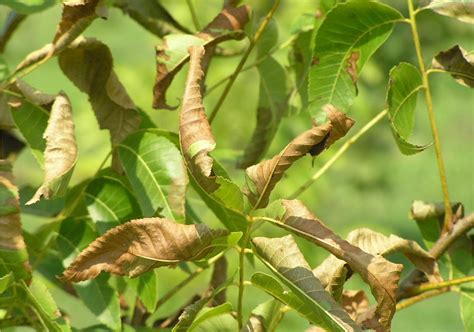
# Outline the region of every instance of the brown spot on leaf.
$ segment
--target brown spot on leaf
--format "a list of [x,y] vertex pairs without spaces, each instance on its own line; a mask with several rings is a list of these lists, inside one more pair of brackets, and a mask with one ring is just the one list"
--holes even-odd
[[347,61],[347,71],[351,77],[352,80],[355,85],[356,82],[358,77],[357,62],[360,56],[360,52],[358,51],[354,52],[352,52]]

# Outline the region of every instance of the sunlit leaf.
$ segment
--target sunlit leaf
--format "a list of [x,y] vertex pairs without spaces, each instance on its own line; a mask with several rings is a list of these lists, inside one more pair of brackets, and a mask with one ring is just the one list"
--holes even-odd
[[94,179],[89,183],[84,193],[88,212],[90,216],[96,224],[101,235],[111,228],[116,226],[123,222],[141,217],[141,212],[136,200],[129,188],[123,184],[119,176],[110,172]]
[[428,8],[438,13],[439,14],[452,17],[464,22],[474,24],[474,3],[470,0],[459,0],[455,1],[449,0],[431,0],[427,7]]
[[281,179],[285,171],[297,160],[305,156],[307,153],[313,156],[318,155],[338,139],[345,135],[352,126],[354,121],[332,107],[327,107],[326,110],[330,121],[321,125],[315,126],[311,129],[304,132],[294,139],[277,155],[271,159],[263,161],[246,169],[246,174],[247,178],[245,192],[254,208],[263,208],[267,206],[271,192],[276,185]]
[[44,152],[44,164],[45,174],[43,184],[26,204],[34,204],[43,197],[47,199],[64,194],[72,174],[77,158],[77,148],[74,130],[74,123],[72,117],[72,109],[68,97],[64,94],[60,93],[55,99],[52,105],[47,127],[43,135],[46,141],[46,148]]
[[[433,69],[439,69],[444,70],[451,74],[454,79],[458,82],[463,85],[473,88],[474,86],[474,55],[471,53],[469,53],[458,45],[457,45],[446,51],[438,53],[433,60],[432,65]],[[474,7],[474,3],[472,6]]]
[[188,182],[188,178],[182,156],[176,146],[166,138],[151,131],[140,131],[131,135],[122,142],[118,148],[120,159],[128,179],[135,193],[142,210],[144,216],[149,217],[160,215],[172,220],[183,220],[185,213],[184,207],[186,187]]
[[[383,328],[389,328],[391,320],[395,312],[396,298],[396,293],[403,265],[392,263],[385,259],[381,256],[372,254],[364,251],[360,248],[342,239],[328,228],[320,221],[298,200],[287,201],[282,199],[281,203],[283,207],[279,221],[273,221],[276,225],[281,227],[312,242],[328,251],[338,258],[346,263],[350,266],[351,270],[359,274],[366,283],[370,286],[372,293],[377,301],[377,307],[375,321],[374,323],[379,324]],[[329,269],[335,269],[338,265],[331,265]],[[316,276],[321,276],[317,272]]]
[[113,5],[119,8],[144,28],[155,35],[161,38],[168,34],[184,32],[185,33],[189,33],[189,31],[175,20],[158,1],[140,0],[116,0]]
[[281,312],[282,302],[275,300],[269,300],[265,302],[260,304],[254,309],[252,311],[248,321],[242,331],[255,332],[259,332],[274,331],[279,323],[283,317],[283,313]]
[[171,106],[166,103],[166,93],[175,76],[189,59],[188,48],[192,46],[202,46],[206,48],[207,55],[206,60],[204,65],[205,71],[210,62],[214,49],[217,44],[230,39],[241,39],[244,35],[242,31],[249,18],[249,6],[244,6],[236,7],[226,6],[203,30],[195,35],[169,35],[165,37],[162,44],[156,47],[157,68],[155,84],[153,90],[153,107],[160,109],[174,109],[178,106]]
[[[310,70],[309,81],[309,95],[310,103],[309,110],[312,116],[320,116],[322,107],[330,103],[345,113],[351,105],[357,93],[356,83],[363,66],[375,51],[384,43],[391,33],[394,23],[403,19],[402,15],[394,9],[381,3],[369,1],[356,1],[340,4],[328,13],[317,33],[313,55],[313,64]],[[346,22],[350,22],[349,27]]]
[[421,74],[416,67],[408,63],[401,63],[390,71],[390,78],[389,87],[387,95],[387,100],[389,119],[393,135],[400,150],[403,154],[410,155],[420,152],[432,145],[430,144],[422,146],[413,144],[407,141],[412,133],[415,119],[414,118],[418,93],[423,87]]
[[137,295],[147,310],[152,313],[154,312],[158,299],[158,278],[154,270],[145,273],[134,279],[130,279],[128,282],[134,289]]
[[102,271],[120,275],[127,275],[131,277],[135,277],[154,268],[162,266],[171,266],[183,261],[199,260],[207,255],[214,248],[213,241],[225,236],[229,233],[224,230],[213,230],[202,224],[194,225],[185,225],[158,218],[149,218],[145,219],[134,220],[113,228],[90,244],[73,262],[64,273],[62,279],[74,282],[94,278]]
[[[59,56],[59,65],[66,76],[82,91],[88,94],[89,99],[101,129],[108,129],[110,133],[112,145],[115,146],[121,142],[131,133],[139,127],[141,120],[140,114],[113,70],[113,59],[110,50],[106,45],[95,39],[91,38],[86,39],[80,38],[75,42]],[[113,169],[120,171],[120,165],[114,154]]]
[[[261,286],[286,304],[292,307],[315,324],[332,331],[360,331],[360,328],[353,322],[345,311],[339,305],[324,289],[319,281],[313,274],[308,264],[300,251],[291,235],[283,237],[271,239],[270,238],[258,237],[253,239],[254,249],[257,255],[262,261],[292,292],[291,294],[285,294],[280,283],[264,277],[264,274],[258,273],[252,278],[252,282],[257,279],[257,286]],[[289,300],[294,297],[298,300]]]

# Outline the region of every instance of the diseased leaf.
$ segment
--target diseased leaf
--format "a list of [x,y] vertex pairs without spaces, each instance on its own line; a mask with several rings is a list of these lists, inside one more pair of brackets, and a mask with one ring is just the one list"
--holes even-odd
[[[345,113],[351,105],[357,93],[356,82],[364,64],[371,56],[385,41],[391,33],[394,23],[403,19],[402,15],[394,9],[381,3],[369,1],[357,1],[340,4],[329,12],[317,32],[313,57],[313,64],[310,70],[309,79],[309,97],[310,101],[309,110],[311,115],[319,117],[323,106],[330,103]],[[351,22],[349,30],[346,22]]]
[[47,199],[64,194],[73,171],[77,157],[77,147],[75,139],[74,126],[72,115],[72,109],[68,97],[64,94],[60,92],[56,97],[51,107],[51,111],[47,127],[43,135],[46,141],[46,148],[44,153],[45,163],[44,162],[45,174],[43,184],[26,204],[28,205],[36,203],[43,197]]
[[[435,57],[432,62],[432,67],[435,69],[440,69],[449,72],[456,81],[463,85],[473,88],[474,86],[474,55],[468,52],[458,45],[456,45],[449,50],[442,52],[438,53]],[[472,4],[473,10],[474,14],[474,4]]]
[[[395,312],[396,300],[396,293],[401,271],[404,267],[399,264],[395,264],[388,261],[381,256],[372,254],[364,251],[360,248],[342,239],[328,228],[320,221],[298,200],[282,200],[281,203],[285,212],[280,217],[280,221],[274,221],[275,224],[312,242],[328,251],[341,260],[348,264],[353,272],[357,272],[370,287],[373,294],[377,301],[376,321],[383,328],[389,328],[391,320]],[[332,271],[336,271],[337,265],[330,265],[328,269]],[[314,273],[319,278],[320,274]]]
[[84,193],[85,197],[85,202],[90,216],[97,226],[100,233],[103,234],[108,230],[126,221],[138,218],[142,215],[138,204],[130,189],[122,183],[122,179],[117,175],[112,172],[108,172],[99,177],[94,178],[87,186]]
[[252,311],[248,321],[245,327],[241,330],[251,332],[268,332],[275,331],[276,327],[283,317],[283,314],[280,310],[282,306],[281,302],[274,300],[269,300],[265,302],[260,304]]
[[464,22],[474,24],[474,4],[469,0],[459,0],[455,1],[449,0],[431,0],[427,7],[439,14],[452,17]]
[[418,93],[423,87],[421,74],[416,67],[408,63],[401,63],[390,71],[390,77],[389,86],[387,94],[387,100],[389,120],[394,138],[400,150],[403,154],[410,155],[420,152],[432,145],[430,144],[422,146],[412,144],[407,141],[412,133],[415,119],[414,118]]
[[[271,238],[258,237],[253,239],[254,249],[259,259],[291,290],[293,295],[288,296],[285,292],[281,292],[282,286],[277,282],[267,278],[262,278],[265,274],[258,273],[252,279],[252,283],[256,279],[263,282],[257,282],[256,285],[261,286],[286,304],[291,306],[301,314],[316,324],[331,331],[360,331],[360,328],[353,322],[345,311],[334,300],[324,289],[319,281],[313,274],[291,235],[285,236],[286,237],[270,239]],[[294,296],[299,300],[293,301],[288,301]],[[297,307],[294,303],[298,303]]]
[[[113,59],[110,50],[106,45],[95,39],[91,38],[80,38],[75,42],[59,56],[59,64],[64,74],[82,91],[88,94],[89,99],[101,129],[108,129],[111,137],[112,146],[115,146],[124,140],[129,134],[138,129],[141,121],[141,117],[135,106],[117,77],[113,69]],[[115,154],[114,156],[113,165],[114,170],[120,171],[120,165]]]
[[365,292],[361,290],[355,291],[345,291],[342,295],[342,304],[346,312],[348,312],[350,316],[354,321],[359,322],[358,318],[369,310],[369,301]]
[[346,134],[353,124],[353,120],[331,107],[327,107],[326,109],[330,122],[316,126],[302,133],[291,142],[277,155],[271,159],[263,161],[246,169],[246,185],[245,192],[254,208],[263,208],[268,205],[270,194],[273,189],[283,176],[284,172],[297,160],[304,156],[308,153],[314,156],[318,155],[337,140]]
[[167,104],[166,99],[166,93],[175,76],[189,59],[188,48],[192,46],[202,46],[206,48],[206,58],[203,65],[205,72],[209,64],[216,45],[224,41],[232,39],[241,39],[244,35],[242,31],[249,18],[249,6],[241,6],[236,8],[231,6],[225,6],[223,10],[200,32],[194,36],[192,35],[170,35],[165,37],[163,43],[156,47],[157,67],[155,84],[153,90],[153,107],[159,109],[173,109],[177,108]]
[[7,267],[8,271],[12,271],[16,280],[23,279],[28,280],[30,277],[30,269],[28,261],[28,254],[25,243],[23,238],[20,217],[20,213],[18,191],[12,182],[13,178],[10,164],[4,160],[0,160],[0,262],[3,262]]
[[139,131],[126,138],[118,147],[118,152],[122,164],[128,179],[135,193],[142,210],[144,216],[151,217],[160,215],[172,220],[184,220],[185,212],[185,196],[188,179],[182,156],[176,146],[163,136],[157,134],[153,131]]
[[131,277],[135,277],[156,267],[174,265],[183,261],[199,260],[207,255],[213,248],[213,241],[225,236],[229,233],[224,230],[213,230],[202,224],[196,225],[185,225],[158,218],[144,218],[146,219],[133,220],[110,230],[90,244],[74,261],[64,273],[62,279],[74,282],[94,278],[102,271],[120,275],[127,275]]
[[140,0],[117,0],[113,5],[119,8],[144,28],[158,37],[162,38],[166,35],[173,33],[178,33],[182,32],[187,33],[191,32],[174,19],[158,1]]

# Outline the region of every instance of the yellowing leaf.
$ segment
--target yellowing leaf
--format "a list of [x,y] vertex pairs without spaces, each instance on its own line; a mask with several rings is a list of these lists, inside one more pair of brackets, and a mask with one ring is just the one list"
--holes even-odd
[[229,234],[224,230],[213,230],[202,224],[194,225],[185,225],[158,218],[146,218],[144,219],[134,220],[111,229],[91,243],[71,264],[64,273],[62,279],[75,282],[94,278],[102,271],[120,275],[127,275],[131,277],[135,277],[156,267],[175,265],[180,262],[203,259],[214,247],[213,241]]
[[373,294],[377,301],[377,306],[375,319],[376,325],[388,329],[392,318],[395,312],[396,300],[396,292],[398,287],[398,283],[403,266],[399,264],[395,264],[388,261],[381,256],[368,253],[364,251],[360,248],[342,239],[328,228],[320,221],[298,200],[282,200],[282,205],[285,211],[280,221],[274,221],[276,225],[288,230],[312,242],[328,251],[341,260],[348,264],[353,272],[357,272],[370,287]]
[[[463,85],[473,88],[474,86],[474,55],[471,53],[469,53],[458,45],[457,45],[446,51],[438,53],[433,60],[432,64],[432,68],[444,70],[450,73],[456,81]],[[474,3],[472,6],[474,7]]]
[[268,205],[270,194],[273,189],[283,176],[284,172],[297,160],[304,156],[308,153],[314,156],[318,155],[337,140],[346,134],[353,124],[353,120],[347,117],[342,113],[330,106],[326,106],[325,110],[329,119],[328,123],[316,126],[302,133],[291,142],[277,155],[271,159],[263,161],[246,169],[247,181],[245,192],[254,208],[263,208]]
[[[82,91],[88,94],[90,102],[93,108],[101,129],[108,129],[110,132],[112,144],[114,146],[123,141],[128,135],[139,127],[141,118],[133,102],[118,79],[113,69],[113,59],[110,50],[106,45],[95,39],[91,38],[86,39],[82,38],[74,43],[59,56],[59,65],[66,76]],[[120,170],[119,164],[115,153],[113,165],[115,170]]]
[[204,72],[206,71],[217,44],[230,39],[241,39],[244,35],[242,31],[249,18],[249,6],[241,6],[236,8],[231,6],[226,6],[202,31],[195,35],[170,35],[165,37],[162,45],[156,46],[157,67],[155,84],[153,90],[153,107],[160,109],[173,109],[177,108],[167,104],[166,99],[166,93],[175,76],[190,58],[187,51],[190,46],[204,46],[206,49],[206,58],[203,62]]
[[36,203],[43,197],[47,199],[51,198],[57,195],[62,195],[67,188],[67,185],[72,174],[77,158],[77,148],[74,131],[74,123],[72,117],[72,109],[68,98],[65,94],[61,93],[56,96],[51,108],[49,120],[46,130],[43,135],[46,141],[46,148],[44,154],[45,161],[44,165],[45,173],[43,184],[26,204],[28,205]]

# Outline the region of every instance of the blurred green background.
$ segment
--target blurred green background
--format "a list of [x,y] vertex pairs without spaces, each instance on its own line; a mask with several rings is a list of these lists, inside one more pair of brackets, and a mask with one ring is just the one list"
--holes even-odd
[[[352,147],[331,169],[300,197],[324,222],[341,236],[358,227],[369,227],[386,234],[394,234],[421,242],[415,223],[407,217],[413,200],[442,201],[440,182],[433,148],[414,156],[404,157],[395,146],[387,121],[383,120]],[[113,54],[115,71],[135,103],[144,110],[160,128],[177,131],[178,112],[151,109],[152,91],[155,74],[155,46],[161,41],[116,9],[110,9],[108,20],[96,20],[83,35],[97,38],[109,46]],[[464,203],[467,212],[474,209],[474,95],[471,90],[458,84],[449,75],[433,74],[431,80],[436,116],[441,138],[451,199]],[[54,58],[24,78],[29,84],[52,94],[64,89],[72,101],[80,157],[71,181],[75,184],[93,175],[110,148],[108,133],[99,129],[86,95],[82,93],[65,78]],[[254,126],[258,94],[257,70],[253,69],[240,74],[212,127],[218,144],[214,155],[226,166],[234,179],[243,184],[243,172],[235,169],[234,162],[248,141]],[[359,95],[349,114],[357,121],[352,134],[383,109],[389,70],[401,61],[417,64],[408,24],[399,24],[388,41],[375,55],[362,72],[359,85]],[[397,312],[393,321],[393,331],[463,331],[457,294],[446,294]],[[458,43],[467,50],[474,50],[474,26],[427,11],[419,14],[419,28],[426,64],[439,51],[448,49]],[[10,68],[14,68],[28,53],[51,41],[61,14],[61,6],[55,6],[25,20],[7,46],[4,56]],[[310,158],[305,158],[295,164],[274,191],[273,198],[287,197],[321,167],[337,150],[342,141],[316,159],[313,167]],[[275,16],[280,33],[279,42],[287,40],[292,22],[304,13],[314,13],[318,0],[283,0]],[[311,126],[305,113],[295,117],[284,119],[267,156],[275,154],[300,132]],[[14,171],[18,184],[40,185],[43,174],[30,152],[26,149],[16,161]],[[204,273],[187,288],[179,293],[156,313],[154,317],[163,317],[173,312],[192,295],[205,289],[210,273]],[[240,57],[213,59],[207,80],[208,87],[233,72]],[[413,142],[423,144],[432,140],[425,106],[420,95],[416,116],[417,120]],[[202,27],[220,11],[222,0],[196,0],[195,5]],[[185,1],[161,0],[178,21],[193,31],[192,19]],[[74,312],[74,302],[58,290],[51,290],[77,327],[87,327],[91,318]],[[159,269],[159,292],[164,293],[185,277],[181,270]],[[296,314],[289,312],[284,319],[278,331],[303,331],[309,324]],[[299,239],[300,247],[311,265],[315,266],[326,257],[325,251]],[[259,303],[269,297],[256,288],[248,288],[245,295],[246,315]],[[174,104],[182,97],[186,67],[175,80],[168,94],[169,103]],[[221,225],[191,190],[192,202],[202,219],[212,225]],[[204,99],[206,110],[212,109],[222,91],[222,86]],[[249,4],[262,14],[270,7],[271,1],[249,0]],[[258,233],[267,236],[279,236],[283,232],[265,225]],[[283,65],[288,66],[287,47],[274,55]],[[406,14],[405,1],[385,1]],[[346,286],[357,289],[362,283],[354,277]],[[6,18],[7,8],[0,6],[0,23]],[[237,255],[229,253],[231,269],[235,268]],[[227,297],[235,303],[237,293],[232,288]],[[24,217],[25,225],[41,222]],[[393,260],[406,263],[400,256]],[[256,269],[266,269],[257,262]],[[246,42],[234,43],[243,48]],[[253,63],[254,54],[247,63]],[[249,267],[247,278],[252,274]]]

